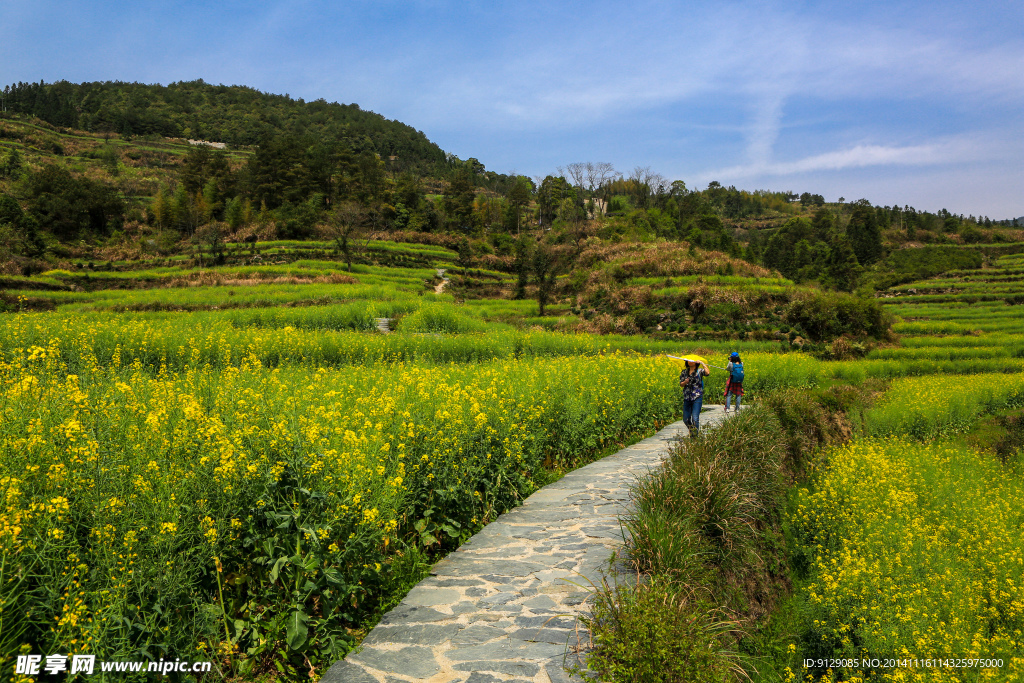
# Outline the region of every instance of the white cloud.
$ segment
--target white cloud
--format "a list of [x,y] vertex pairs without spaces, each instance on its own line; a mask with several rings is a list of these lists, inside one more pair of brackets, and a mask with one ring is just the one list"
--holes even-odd
[[812,155],[792,161],[772,162],[764,161],[707,171],[700,174],[700,178],[725,180],[771,176],[785,176],[820,171],[836,171],[874,166],[916,166],[971,162],[987,158],[993,153],[993,143],[974,136],[965,136],[915,145],[898,146],[894,145],[859,144],[849,148]]

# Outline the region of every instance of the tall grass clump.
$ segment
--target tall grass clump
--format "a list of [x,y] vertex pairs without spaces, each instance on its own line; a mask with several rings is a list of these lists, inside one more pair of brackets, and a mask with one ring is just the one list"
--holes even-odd
[[860,400],[857,390],[791,391],[774,394],[700,437],[674,446],[665,465],[639,481],[632,491],[633,509],[623,521],[629,560],[641,580],[632,585],[603,583],[596,592],[593,614],[587,620],[596,649],[588,657],[589,669],[609,683],[630,682],[734,681],[743,679],[760,665],[755,657],[743,653],[743,634],[754,629],[788,587],[788,571],[781,526],[787,486],[806,467],[806,457],[821,445],[846,438],[850,431],[841,411]]
[[1010,474],[997,459],[952,442],[923,443],[893,438],[858,441],[828,452],[830,467],[799,493],[791,522],[808,556],[799,657],[814,659],[921,659],[954,657],[961,660],[994,658],[1002,660],[1001,667],[872,669],[868,664],[833,672],[820,668],[806,672],[821,681],[884,679],[898,672],[903,680],[1017,680],[1024,672],[1024,542],[1019,513],[1024,505],[1024,486],[1017,472]]
[[[603,584],[595,596],[590,623],[595,650],[589,660],[591,670],[599,673],[601,680],[637,683],[661,681],[675,683],[733,681],[742,677],[744,670],[740,655],[729,643],[731,633],[738,625],[701,590],[683,588],[664,576],[657,576],[635,587]],[[629,638],[640,633],[642,638]]]

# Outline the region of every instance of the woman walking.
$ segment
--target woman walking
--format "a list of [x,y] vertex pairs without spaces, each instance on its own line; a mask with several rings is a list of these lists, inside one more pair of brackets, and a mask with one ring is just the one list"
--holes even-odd
[[739,413],[741,401],[743,394],[743,384],[744,374],[743,365],[738,352],[733,352],[730,357],[730,361],[726,367],[728,373],[728,377],[725,392],[725,413],[729,412],[732,399],[735,395],[736,404],[735,413]]
[[683,420],[689,431],[691,438],[696,438],[699,433],[699,421],[704,391],[703,378],[711,373],[705,364],[686,359],[686,366],[680,375],[680,385],[684,390],[684,399]]

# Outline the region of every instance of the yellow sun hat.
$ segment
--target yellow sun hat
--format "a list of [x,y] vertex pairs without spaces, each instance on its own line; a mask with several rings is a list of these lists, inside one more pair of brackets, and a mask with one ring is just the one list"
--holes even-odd
[[678,366],[684,370],[686,366],[687,361],[707,365],[707,361],[701,356],[693,354],[690,354],[680,357],[669,355],[666,356],[673,361]]

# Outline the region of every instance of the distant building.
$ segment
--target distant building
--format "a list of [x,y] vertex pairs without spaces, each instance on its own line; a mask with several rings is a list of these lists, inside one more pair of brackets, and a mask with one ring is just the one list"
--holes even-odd
[[213,142],[202,140],[197,140],[189,139],[188,143],[192,145],[205,145],[217,149],[226,149],[227,146],[226,143],[218,142]]

